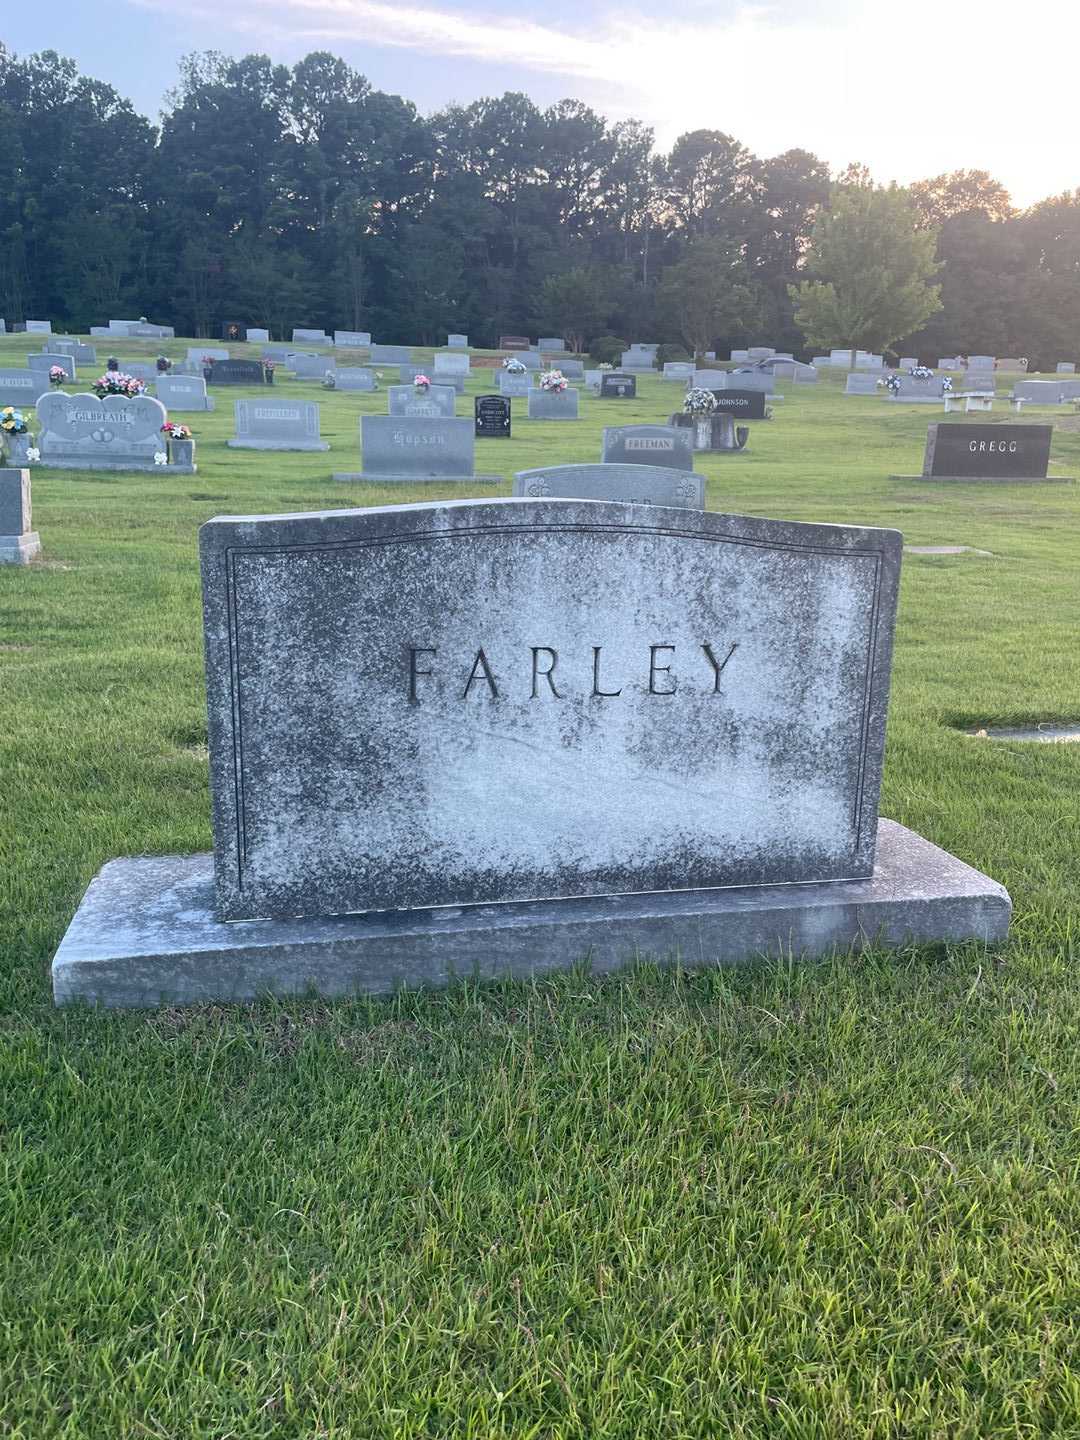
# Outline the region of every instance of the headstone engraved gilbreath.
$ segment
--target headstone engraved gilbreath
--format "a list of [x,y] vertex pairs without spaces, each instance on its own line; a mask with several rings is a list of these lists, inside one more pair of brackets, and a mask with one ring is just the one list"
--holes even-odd
[[115,1005],[249,999],[268,992],[338,995],[448,980],[456,973],[533,975],[589,957],[601,972],[643,954],[711,966],[771,954],[819,954],[866,945],[1004,937],[1010,902],[1002,887],[877,813],[901,540],[897,532],[578,500],[508,499],[212,520],[200,531],[215,855],[112,861],[92,884],[53,962],[54,997]]
[[162,473],[195,473],[195,464],[156,464],[155,455],[168,452],[161,428],[168,414],[159,400],[143,395],[130,400],[112,395],[102,399],[88,393],[67,394],[58,391],[42,395],[38,401],[40,466],[52,468],[91,470],[131,470]]

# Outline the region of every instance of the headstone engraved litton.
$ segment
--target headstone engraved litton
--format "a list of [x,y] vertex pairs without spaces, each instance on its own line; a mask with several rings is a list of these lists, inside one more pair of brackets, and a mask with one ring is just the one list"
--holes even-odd
[[613,969],[641,953],[711,963],[934,940],[1002,939],[1010,908],[1002,887],[877,813],[901,538],[895,531],[800,524],[638,504],[535,498],[212,520],[200,532],[215,855],[114,860],[94,880],[53,961],[56,1000],[140,1005],[317,991],[333,996],[448,980],[455,972],[528,975],[568,965],[588,952],[594,969]]

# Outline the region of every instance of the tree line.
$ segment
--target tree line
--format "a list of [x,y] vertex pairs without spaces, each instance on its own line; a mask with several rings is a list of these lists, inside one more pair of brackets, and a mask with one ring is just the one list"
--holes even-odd
[[[9,322],[42,317],[81,332],[112,317],[146,316],[192,335],[213,335],[234,319],[287,336],[295,324],[370,330],[376,339],[436,345],[452,330],[491,346],[501,333],[562,334],[579,349],[613,337],[653,340],[689,350],[762,342],[805,354],[804,329],[796,320],[799,285],[813,279],[812,229],[844,193],[874,185],[858,167],[833,177],[825,161],[799,148],[764,160],[720,130],[689,131],[663,154],[650,128],[634,119],[611,123],[578,100],[538,108],[525,94],[507,93],[422,117],[407,99],[378,91],[339,57],[317,51],[288,68],[260,55],[195,54],[185,57],[156,127],[115,90],[51,50],[19,58],[0,47],[0,311]],[[964,171],[914,184],[903,196],[916,228],[932,232],[941,308],[896,347],[925,359],[956,351],[1027,355],[1035,362],[1080,356],[1080,189],[1018,212],[1003,187],[984,172]]]

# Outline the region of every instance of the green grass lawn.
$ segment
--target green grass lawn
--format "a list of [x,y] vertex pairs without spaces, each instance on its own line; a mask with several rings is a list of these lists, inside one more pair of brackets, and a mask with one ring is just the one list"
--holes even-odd
[[[948,1437],[1080,1435],[1080,992],[1073,958],[1080,928],[1080,747],[974,740],[962,727],[1080,717],[1077,669],[1080,486],[933,486],[887,478],[919,471],[930,408],[845,396],[835,375],[813,388],[780,383],[786,399],[738,457],[701,456],[712,510],[899,527],[910,544],[967,543],[994,555],[904,559],[882,810],[1008,885],[1016,907],[1011,942],[997,953],[973,946],[704,973],[646,967],[602,980],[578,974],[336,1005],[313,1002],[136,1014],[53,1011],[48,963],[90,877],[110,857],[210,848],[196,529],[207,517],[468,496],[468,486],[372,488],[331,483],[331,469],[357,468],[359,413],[385,413],[385,395],[330,394],[309,383],[280,390],[320,401],[329,454],[229,452],[234,390],[218,389],[215,415],[177,415],[197,430],[199,473],[191,478],[34,470],[34,513],[45,556],[31,568],[0,567],[0,1434],[30,1440],[418,1437],[611,1440],[615,1437]],[[602,425],[664,418],[681,390],[648,377],[633,403],[583,397],[580,423],[528,422],[514,401],[514,440],[477,442],[477,470],[504,474],[548,462],[599,458]],[[1080,477],[1080,433],[1056,433],[1056,471]],[[0,339],[0,366],[18,364],[35,340]],[[123,341],[120,357],[154,356],[158,346]]]

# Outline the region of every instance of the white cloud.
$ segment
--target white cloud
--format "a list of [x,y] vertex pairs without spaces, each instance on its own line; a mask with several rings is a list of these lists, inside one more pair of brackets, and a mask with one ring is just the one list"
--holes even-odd
[[631,17],[623,8],[599,15],[582,4],[579,23],[564,25],[520,15],[449,10],[430,0],[411,5],[380,0],[262,0],[256,14],[199,0],[134,0],[145,8],[193,13],[269,44],[358,45],[410,50],[448,60],[446,99],[455,94],[453,59],[492,64],[491,91],[500,89],[507,66],[567,78],[567,90],[615,118],[633,114],[653,125],[663,146],[685,130],[708,126],[732,133],[761,155],[797,147],[812,150],[839,168],[854,158],[868,164],[877,179],[909,180],[960,167],[990,169],[1022,204],[1080,184],[1080,167],[1072,161],[1072,74],[1080,21],[1076,0],[1042,0],[1040,7],[1019,15],[1012,0],[982,0],[977,8],[941,5],[921,10],[880,3],[842,12],[837,6],[791,5],[785,13],[749,5],[725,15],[678,0],[659,19],[655,8]]

